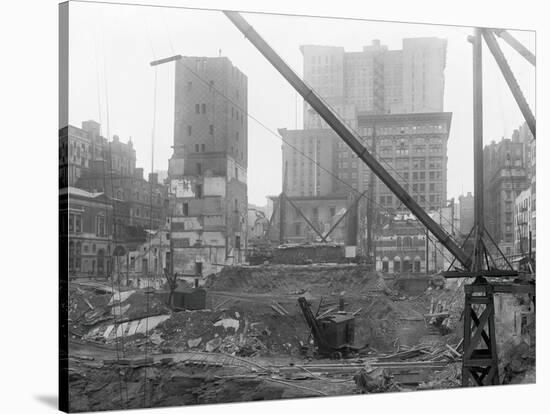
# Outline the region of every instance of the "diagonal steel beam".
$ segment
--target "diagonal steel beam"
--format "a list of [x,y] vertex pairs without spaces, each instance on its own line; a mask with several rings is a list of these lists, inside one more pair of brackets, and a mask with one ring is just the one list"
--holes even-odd
[[293,201],[283,193],[283,197],[288,201],[291,206],[295,208],[295,209],[306,222],[315,232],[322,240],[323,236],[318,230],[305,215]]
[[323,236],[321,241],[326,242],[326,239],[334,230],[341,222],[347,215],[349,212],[354,206],[354,205],[358,203],[361,198],[365,195],[366,191],[364,191],[364,192],[360,194],[346,210],[345,212],[336,222],[327,232],[324,236]]
[[481,29],[482,34],[502,73],[515,99],[534,138],[536,139],[536,120],[518,84],[508,63],[505,58],[493,32],[489,29]]
[[355,132],[338,117],[332,109],[325,104],[322,100],[287,64],[244,18],[238,12],[228,11],[222,11],[226,16],[292,86],[335,132],[376,175],[437,239],[464,267],[469,269],[471,265],[471,258],[462,250],[445,230],[437,223],[431,217],[365,147]]
[[536,66],[536,58],[534,54],[526,47],[504,29],[494,29],[493,32],[507,43],[514,49],[530,63],[534,66]]

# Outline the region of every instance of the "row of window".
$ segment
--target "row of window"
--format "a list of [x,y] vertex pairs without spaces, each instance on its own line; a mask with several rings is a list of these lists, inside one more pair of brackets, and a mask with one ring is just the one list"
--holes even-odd
[[[82,215],[75,213],[69,213],[69,233],[74,233],[79,234],[83,232]],[[96,232],[96,236],[102,237],[106,236],[106,224],[105,217],[101,215],[96,216],[96,223],[95,221],[96,226],[95,230]]]
[[[90,249],[90,245],[85,243],[70,241],[69,244],[69,253],[68,257],[69,261],[69,270],[72,271],[77,270],[81,270],[82,266],[82,254],[88,254]],[[92,242],[91,247],[91,254],[97,254],[98,268],[98,273],[102,273],[103,269],[105,253],[103,249],[101,249],[96,252],[96,244]],[[88,269],[93,273],[95,272],[95,259],[92,262],[92,269]]]
[[[409,126],[405,126],[401,127],[397,126],[385,127],[376,127],[376,135],[388,135],[407,134],[438,133],[442,133],[447,132],[446,124],[431,124],[433,125]],[[373,127],[361,127],[359,131],[361,135],[368,136],[373,136]]]
[[[425,203],[427,200],[430,203],[441,203],[441,194],[429,194],[427,199],[424,195],[413,194],[412,197],[417,203]],[[379,198],[379,205],[393,206],[393,195],[381,195]],[[420,190],[414,190],[414,187],[412,191],[422,191]]]

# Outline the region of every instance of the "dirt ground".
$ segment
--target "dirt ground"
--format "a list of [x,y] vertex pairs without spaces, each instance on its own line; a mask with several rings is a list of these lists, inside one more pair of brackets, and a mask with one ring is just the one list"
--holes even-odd
[[[461,285],[439,288],[428,286],[419,292],[418,286],[408,291],[405,284],[372,272],[359,265],[322,265],[298,266],[273,265],[263,266],[231,267],[206,280],[207,305],[205,310],[173,312],[166,304],[168,292],[143,289],[117,289],[105,283],[102,287],[73,283],[70,287],[69,310],[70,345],[69,350],[69,385],[72,411],[82,411],[260,400],[455,387],[460,386],[459,346],[462,335],[461,313],[463,297]],[[355,345],[366,348],[352,360],[321,360],[314,353],[314,343],[296,300],[301,296],[307,299],[314,314],[334,311],[342,294],[347,313],[355,313]],[[534,345],[510,347],[502,373],[503,383],[534,382]],[[441,321],[424,317],[439,307],[450,315]]]

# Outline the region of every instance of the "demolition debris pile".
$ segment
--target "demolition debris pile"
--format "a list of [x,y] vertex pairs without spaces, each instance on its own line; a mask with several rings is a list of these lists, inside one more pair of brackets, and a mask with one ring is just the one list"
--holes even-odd
[[[411,281],[405,277],[394,279],[355,264],[317,264],[313,265],[270,265],[227,267],[220,273],[206,280],[206,309],[174,311],[167,306],[168,292],[149,289],[118,289],[101,283],[72,283],[70,287],[69,324],[71,337],[70,368],[70,386],[74,411],[142,407],[144,398],[148,406],[161,406],[329,395],[458,387],[461,379],[463,281],[442,283],[437,277]],[[526,298],[513,297],[496,301],[497,324],[501,362],[500,373],[502,383],[528,383],[534,381],[534,321],[528,318],[529,302]],[[299,297],[306,297],[314,315],[330,314],[338,311],[339,299],[343,296],[346,312],[355,314],[355,345],[365,350],[349,359],[339,360],[321,359],[313,353],[313,343],[308,326],[297,303]]]

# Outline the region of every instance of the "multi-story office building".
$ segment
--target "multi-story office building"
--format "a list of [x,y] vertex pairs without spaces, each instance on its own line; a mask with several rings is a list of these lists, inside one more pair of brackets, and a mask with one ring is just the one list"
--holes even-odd
[[[447,144],[451,123],[452,113],[438,113],[394,114],[380,115],[358,114],[358,130],[366,146],[374,152],[381,163],[424,209],[429,210],[437,209],[447,204]],[[355,162],[357,159],[342,142],[339,154],[341,159],[348,158],[352,163],[341,162],[338,172],[343,178],[350,177],[352,186],[355,184],[360,191],[367,188],[370,177],[370,169],[362,162],[357,162],[357,183],[354,179]],[[380,180],[376,179],[374,192],[379,208],[397,211],[407,209]]]
[[[452,115],[449,113],[387,114],[374,115],[361,112],[358,116],[358,131],[370,151],[377,154],[383,165],[412,195],[427,210],[439,208],[446,203],[447,161],[447,145]],[[371,177],[371,171],[333,131],[326,129],[292,130],[281,129],[280,133],[283,138],[283,176],[286,170],[286,193],[291,196],[314,196],[344,195],[365,191]],[[401,204],[380,181],[376,179],[376,186],[374,192],[376,203],[387,209],[402,209]]]
[[487,230],[503,252],[508,255],[513,254],[514,244],[514,205],[517,196],[529,186],[528,168],[530,164],[525,154],[526,148],[524,142],[520,141],[519,131],[515,130],[511,139],[503,139],[497,143],[493,142],[484,148],[484,196],[485,226]]
[[[402,50],[390,50],[375,39],[370,46],[365,46],[361,52],[346,52],[343,47],[308,45],[301,46],[304,62],[304,80],[354,128],[357,112],[395,113],[438,112],[443,111],[444,83],[444,72],[446,61],[446,40],[437,38],[412,38],[403,40]],[[327,126],[310,106],[304,104],[304,128],[326,128]]]
[[235,261],[241,260],[245,243],[247,208],[247,77],[225,57],[210,58],[204,57],[184,57],[176,63],[175,88],[174,152],[169,162],[169,176],[173,200],[172,204],[171,233],[173,257],[173,272],[191,274],[200,268],[205,272],[217,271],[220,265],[231,259]]

